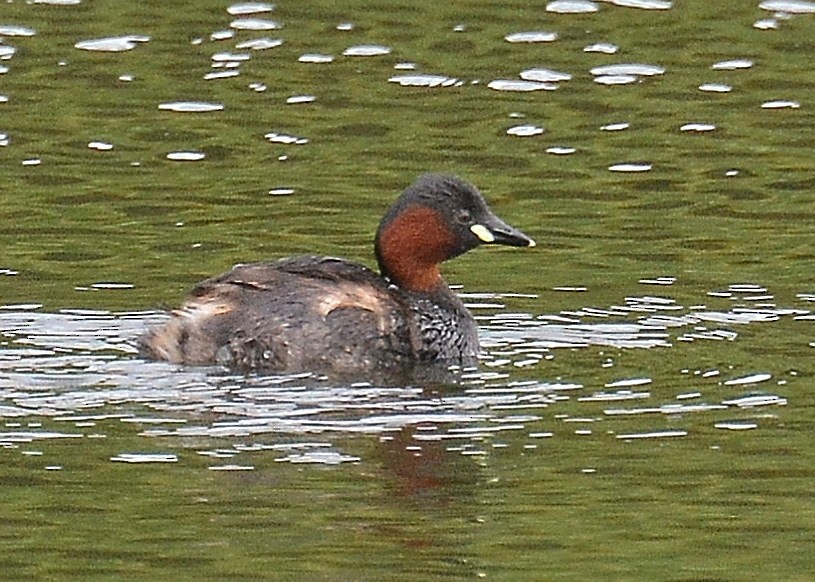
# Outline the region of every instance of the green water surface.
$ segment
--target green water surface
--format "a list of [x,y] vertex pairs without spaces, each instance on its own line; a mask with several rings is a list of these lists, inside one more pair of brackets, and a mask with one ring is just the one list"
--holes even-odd
[[[7,310],[33,303],[43,315],[66,309],[134,311],[177,305],[193,283],[240,262],[307,253],[340,255],[373,266],[372,235],[388,203],[421,172],[455,172],[478,185],[498,214],[539,241],[536,250],[480,249],[445,266],[445,277],[468,292],[518,293],[503,300],[506,310],[536,317],[620,305],[631,296],[666,296],[684,308],[794,310],[768,323],[723,325],[736,339],[672,342],[670,347],[642,349],[595,345],[556,349],[535,365],[510,365],[498,387],[573,381],[582,387],[546,407],[503,411],[500,423],[522,427],[473,435],[472,440],[421,440],[436,428],[420,422],[377,434],[354,431],[366,415],[347,413],[347,432],[150,437],[157,416],[210,427],[242,417],[228,408],[168,413],[126,393],[95,404],[86,396],[136,382],[140,362],[120,353],[81,384],[70,379],[75,360],[61,361],[59,350],[0,379],[0,578],[12,580],[459,580],[811,580],[815,572],[815,482],[812,318],[815,211],[815,13],[778,17],[768,31],[755,24],[774,15],[753,1],[676,1],[665,11],[598,3],[594,14],[557,14],[540,1],[278,1],[273,11],[244,16],[227,13],[230,2],[132,2],[89,0],[63,5],[15,0],[0,5],[0,44],[17,50],[0,64],[0,131],[8,143],[0,148],[0,300]],[[751,394],[778,396],[780,405],[618,415],[607,411],[633,405],[581,399],[631,377],[651,379],[646,407],[678,402],[695,392],[712,404]],[[309,442],[327,442],[349,459],[339,464],[283,462],[280,449],[240,453],[240,463],[252,470],[210,470],[226,463],[201,451]],[[498,91],[487,85],[535,67],[571,73],[555,90]],[[665,72],[619,86],[597,83],[590,69],[619,62],[659,65]],[[241,380],[186,385],[170,368],[157,368],[146,383],[229,393]],[[46,407],[24,415],[5,407],[37,394],[61,399],[81,392],[84,404]],[[121,53],[76,49],[78,41],[128,35],[148,36]],[[219,53],[246,54],[233,77],[205,79]],[[409,73],[447,76],[451,87],[406,87],[388,79]],[[132,464],[110,460],[125,452],[175,454],[176,462]],[[158,108],[179,100],[223,105],[217,112],[176,112]],[[510,43],[506,35],[531,31],[557,32],[554,42]],[[264,31],[235,29],[237,18],[273,19],[280,28]],[[388,47],[388,55],[357,57],[342,54],[358,44]],[[281,45],[260,51],[235,46],[256,38],[282,39]],[[13,435],[30,430],[77,435],[27,441]],[[300,145],[270,142],[264,135],[274,132],[308,140]],[[718,296],[739,283],[757,285],[763,292]],[[583,51],[599,41],[618,45],[615,55]],[[527,138],[506,133],[527,123],[545,130]],[[747,68],[713,69],[714,62],[748,59]],[[168,153],[203,152],[200,161],[172,161]],[[315,53],[335,57],[331,63],[303,63],[300,56]],[[644,172],[609,171],[621,163],[648,164]],[[770,380],[742,385],[726,381],[767,373]],[[21,357],[6,333],[3,361]],[[705,83],[730,85],[729,93],[699,90]],[[682,131],[692,122],[716,126],[710,131]],[[675,436],[619,438],[665,431]],[[642,283],[667,276],[671,285]],[[313,102],[286,103],[307,94]],[[627,130],[600,128],[626,122]]]

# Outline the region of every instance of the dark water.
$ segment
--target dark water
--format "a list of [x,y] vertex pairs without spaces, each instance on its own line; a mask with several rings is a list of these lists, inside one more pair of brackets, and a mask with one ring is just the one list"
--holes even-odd
[[[362,2],[194,3],[22,2],[0,6],[0,393],[1,577],[9,579],[187,579],[810,580],[815,567],[812,361],[813,227],[815,5],[810,2],[455,2]],[[456,386],[333,386],[314,376],[238,376],[217,368],[185,368],[138,360],[133,341],[196,281],[241,262],[313,251],[371,263],[371,236],[388,201],[423,171],[456,172],[479,185],[497,213],[538,240],[537,250],[483,249],[450,263],[445,270],[479,319],[485,359]]]

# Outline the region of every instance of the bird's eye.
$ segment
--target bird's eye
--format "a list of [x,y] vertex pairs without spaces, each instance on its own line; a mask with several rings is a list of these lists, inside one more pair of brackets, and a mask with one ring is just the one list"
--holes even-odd
[[472,214],[467,210],[459,210],[456,216],[457,221],[462,224],[468,224],[472,222]]

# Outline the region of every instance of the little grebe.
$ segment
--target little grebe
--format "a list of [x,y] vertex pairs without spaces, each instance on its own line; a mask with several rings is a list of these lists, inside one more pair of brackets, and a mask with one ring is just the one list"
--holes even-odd
[[422,176],[394,202],[382,220],[375,238],[375,252],[381,276],[366,267],[342,259],[316,256],[293,257],[273,262],[237,265],[233,270],[195,286],[182,308],[173,312],[168,322],[146,333],[140,341],[143,356],[185,364],[223,364],[242,371],[317,372],[336,378],[381,379],[409,376],[419,366],[445,367],[475,365],[479,349],[477,329],[473,316],[440,276],[439,264],[484,243],[532,247],[536,242],[494,215],[476,188],[454,176],[431,174]]

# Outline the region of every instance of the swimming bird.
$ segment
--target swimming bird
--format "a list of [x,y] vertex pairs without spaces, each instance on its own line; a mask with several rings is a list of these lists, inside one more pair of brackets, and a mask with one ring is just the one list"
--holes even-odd
[[530,237],[496,217],[476,187],[453,175],[425,174],[405,190],[386,212],[375,235],[374,248],[380,273],[345,259],[321,256],[299,256],[271,262],[240,264],[225,274],[198,283],[181,308],[172,312],[169,321],[147,332],[140,340],[140,352],[147,358],[192,365],[221,364],[240,371],[281,372],[312,372],[333,378],[382,381],[409,378],[420,368],[442,369],[475,365],[479,351],[478,329],[473,316],[440,275],[439,264],[485,243],[524,247],[536,246]]

